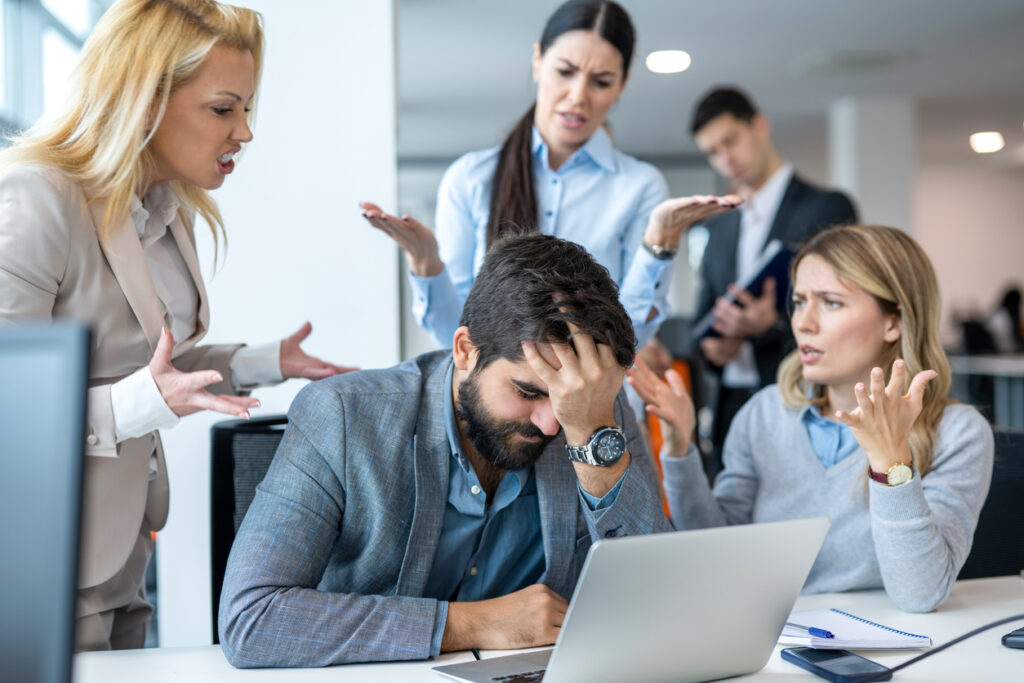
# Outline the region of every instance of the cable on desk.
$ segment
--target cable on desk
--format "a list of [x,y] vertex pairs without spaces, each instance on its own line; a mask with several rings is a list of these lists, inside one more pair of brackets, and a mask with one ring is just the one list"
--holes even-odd
[[855,683],[869,683],[883,679],[887,676],[946,649],[960,642],[985,631],[1013,621],[1024,620],[1024,614],[1013,615],[984,625],[931,649],[926,652],[889,669],[888,671],[870,675],[863,678],[856,679]]

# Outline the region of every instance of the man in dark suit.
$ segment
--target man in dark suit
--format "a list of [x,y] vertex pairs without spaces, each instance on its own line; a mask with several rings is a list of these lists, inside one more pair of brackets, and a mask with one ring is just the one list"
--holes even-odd
[[235,539],[226,571],[218,621],[226,658],[237,667],[286,666],[309,667],[352,662],[426,658],[448,650],[528,647],[554,643],[589,546],[599,539],[672,530],[662,510],[656,477],[622,390],[623,372],[633,363],[635,342],[632,326],[608,272],[576,244],[535,233],[500,241],[491,248],[468,295],[451,349],[425,354],[392,368],[356,372],[308,385],[291,404],[288,429]]
[[[722,336],[701,339],[700,348],[718,382],[712,438],[715,450],[708,464],[710,477],[721,469],[722,447],[732,417],[755,391],[774,382],[778,366],[794,344],[786,310],[776,305],[775,282],[767,281],[759,298],[737,289],[734,283],[754,274],[755,265],[766,244],[777,239],[794,251],[812,235],[830,226],[856,222],[858,216],[850,200],[841,192],[819,189],[805,182],[780,158],[771,141],[769,122],[743,91],[723,86],[707,93],[695,108],[690,127],[697,145],[715,170],[732,184],[731,190],[745,198],[741,208],[704,221],[710,235],[702,260],[697,319],[714,310],[716,321],[713,328]],[[737,304],[722,298],[729,290],[736,295]]]

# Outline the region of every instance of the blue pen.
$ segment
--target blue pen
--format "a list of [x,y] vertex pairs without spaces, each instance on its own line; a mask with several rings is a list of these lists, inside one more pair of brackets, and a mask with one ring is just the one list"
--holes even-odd
[[829,631],[822,629],[802,625],[791,622],[786,622],[786,625],[807,631],[810,636],[815,637],[829,639],[833,639],[834,635]]

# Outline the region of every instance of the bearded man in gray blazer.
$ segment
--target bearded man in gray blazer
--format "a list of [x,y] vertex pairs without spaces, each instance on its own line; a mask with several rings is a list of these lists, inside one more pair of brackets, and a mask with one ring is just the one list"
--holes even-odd
[[447,650],[520,648],[554,643],[589,546],[598,539],[671,530],[661,506],[659,486],[621,389],[624,372],[634,361],[635,336],[610,275],[576,244],[536,233],[500,241],[491,248],[469,294],[450,351],[428,353],[389,369],[356,372],[311,384],[293,401],[286,434],[235,540],[227,568],[220,606],[219,629],[224,653],[234,666],[321,666],[348,662],[423,659]]

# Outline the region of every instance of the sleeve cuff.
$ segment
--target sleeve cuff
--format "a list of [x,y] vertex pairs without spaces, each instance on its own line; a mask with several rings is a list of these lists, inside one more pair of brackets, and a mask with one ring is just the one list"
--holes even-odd
[[701,460],[696,445],[691,444],[686,455],[682,457],[671,456],[663,449],[660,454],[663,476],[663,482],[666,490],[680,490],[684,487],[684,483],[687,478],[699,475],[704,476]]
[[449,603],[445,601],[438,600],[434,623],[430,654],[432,656],[437,656],[440,654],[444,631],[447,619]]
[[873,480],[869,478],[869,502],[871,511],[874,516],[885,521],[905,521],[929,516],[931,512],[924,494],[921,478],[919,474],[915,471],[913,478],[903,485],[891,487]]
[[132,438],[140,437],[155,430],[173,427],[179,420],[163,399],[147,365],[111,386],[111,400],[114,420],[115,438],[119,442]]
[[[655,259],[645,248],[639,247],[620,289],[620,299],[627,313],[633,322],[638,341],[638,347],[644,345],[668,316],[668,291],[676,259],[666,260]],[[654,319],[647,320],[652,307],[658,310]]]
[[613,487],[603,496],[599,498],[588,493],[577,483],[578,489],[590,511],[595,512],[606,509],[611,506],[615,502],[620,491],[628,471],[628,466],[627,469]]
[[236,393],[259,386],[273,385],[284,380],[280,369],[280,349],[281,341],[254,346],[245,346],[241,348],[231,357],[230,366],[231,381]]

